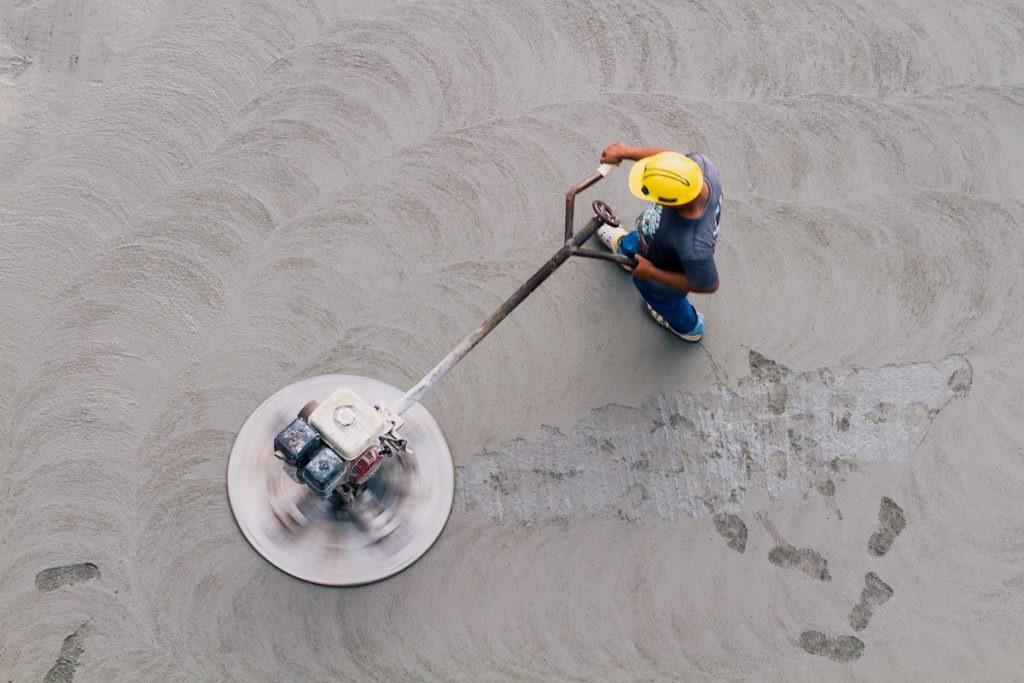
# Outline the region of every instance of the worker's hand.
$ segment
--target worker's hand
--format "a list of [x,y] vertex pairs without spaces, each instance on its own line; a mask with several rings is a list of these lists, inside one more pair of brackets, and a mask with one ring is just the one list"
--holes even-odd
[[615,142],[604,149],[601,156],[601,163],[617,165],[626,157],[628,146],[621,142]]
[[637,264],[633,269],[632,274],[639,279],[644,280],[654,280],[659,269],[643,256],[636,254],[635,257]]

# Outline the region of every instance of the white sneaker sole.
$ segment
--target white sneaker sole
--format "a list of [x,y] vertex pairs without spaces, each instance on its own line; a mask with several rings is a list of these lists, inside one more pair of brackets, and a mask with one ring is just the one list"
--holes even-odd
[[681,333],[676,330],[645,301],[642,302],[649,317],[659,325],[685,341],[693,343],[698,342],[702,339],[703,333],[691,335]]

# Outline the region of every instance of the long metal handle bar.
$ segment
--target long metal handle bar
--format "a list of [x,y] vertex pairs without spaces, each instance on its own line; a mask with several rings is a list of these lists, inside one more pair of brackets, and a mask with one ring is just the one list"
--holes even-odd
[[462,341],[443,359],[415,386],[406,393],[397,405],[391,407],[394,412],[400,415],[417,403],[428,390],[463,358],[488,334],[552,274],[563,263],[572,256],[574,249],[592,236],[603,223],[599,218],[593,217],[582,230],[574,235],[524,284],[518,289],[473,332]]
[[537,288],[588,239],[594,235],[603,222],[595,215],[580,232],[573,234],[571,222],[575,194],[599,181],[614,167],[609,165],[602,165],[595,175],[570,189],[566,201],[567,238],[563,246],[473,332],[465,338],[391,409],[395,414],[400,415],[417,403],[427,391],[463,358],[488,334]]

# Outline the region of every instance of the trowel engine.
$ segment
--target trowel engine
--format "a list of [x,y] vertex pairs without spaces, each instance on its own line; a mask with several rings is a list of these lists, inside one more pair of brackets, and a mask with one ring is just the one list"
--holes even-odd
[[[244,424],[233,446],[228,468],[228,496],[239,527],[256,550],[277,567],[298,578],[327,585],[358,585],[386,578],[408,567],[429,549],[446,525],[454,499],[454,466],[441,429],[420,402],[425,394],[572,255],[612,261],[631,268],[637,265],[631,256],[582,247],[604,225],[618,227],[619,221],[608,205],[597,199],[591,205],[594,215],[580,231],[574,231],[575,196],[606,176],[614,166],[603,164],[594,174],[569,189],[565,204],[564,241],[552,257],[414,386],[402,395],[392,386],[358,375],[322,375],[292,383],[263,402]],[[269,439],[273,438],[273,452],[294,485],[285,479],[266,453]],[[419,453],[415,458],[401,432],[404,424]],[[292,418],[301,401],[328,396],[320,402],[310,401]]]
[[304,406],[296,418],[274,438],[274,452],[291,478],[325,499],[335,494],[348,498],[359,494],[378,470],[385,458],[402,454],[413,455],[400,431],[404,420],[381,403],[369,404],[350,388],[342,386],[321,403],[312,400]]

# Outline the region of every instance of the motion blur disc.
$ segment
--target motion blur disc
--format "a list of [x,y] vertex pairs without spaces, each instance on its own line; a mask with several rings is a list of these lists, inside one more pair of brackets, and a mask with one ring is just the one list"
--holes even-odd
[[414,454],[388,457],[354,505],[319,498],[305,486],[292,480],[273,454],[273,439],[310,400],[322,401],[336,389],[345,384],[370,403],[396,404],[404,392],[383,382],[359,376],[336,374],[308,378],[279,390],[258,407],[246,421],[233,444],[228,466],[228,497],[237,523],[249,543],[268,561],[291,576],[321,585],[348,586],[364,584],[390,577],[412,564],[432,546],[448,521],[454,497],[454,470],[450,452],[439,425],[424,407],[417,403],[402,416],[406,423],[400,428]]

